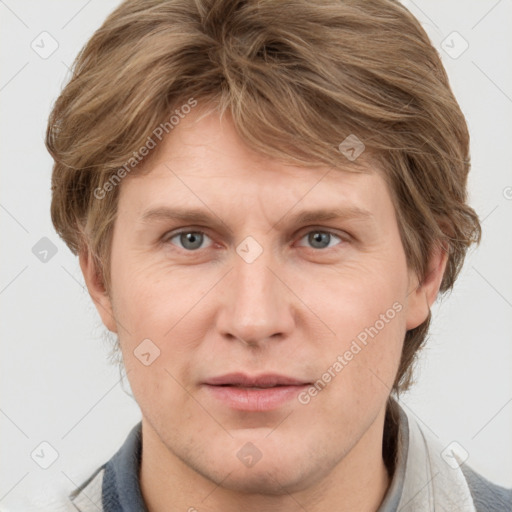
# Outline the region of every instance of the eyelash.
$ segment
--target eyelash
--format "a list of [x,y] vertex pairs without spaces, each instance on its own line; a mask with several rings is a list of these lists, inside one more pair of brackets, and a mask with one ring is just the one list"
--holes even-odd
[[[195,233],[204,235],[212,240],[207,233],[199,229],[183,229],[175,232],[167,233],[162,239],[162,243],[165,245],[169,244],[174,245],[171,240],[180,235],[186,233]],[[329,230],[316,228],[314,228],[304,234],[300,238],[301,240],[311,233],[322,233],[327,234],[340,240],[340,244],[347,241],[344,237]],[[202,249],[188,250],[184,248],[177,246],[179,250],[190,253],[196,253]],[[333,249],[333,247],[327,247],[322,249],[318,249],[311,247],[308,248],[319,251],[327,252],[328,249]]]

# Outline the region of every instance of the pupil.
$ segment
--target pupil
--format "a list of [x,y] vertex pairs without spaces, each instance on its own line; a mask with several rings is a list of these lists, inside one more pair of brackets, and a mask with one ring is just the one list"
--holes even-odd
[[[201,245],[201,236],[203,236],[199,233],[193,232],[188,232],[190,233],[182,234],[182,237],[181,242],[183,246],[189,249],[196,249],[200,247]],[[186,245],[190,243],[192,243],[192,248],[190,245]],[[195,247],[194,245],[195,242]]]
[[328,245],[328,237],[331,236],[327,233],[318,232],[314,232],[311,237],[312,241],[312,245],[314,245],[318,242],[322,243],[322,239],[326,244],[320,246],[324,247]]

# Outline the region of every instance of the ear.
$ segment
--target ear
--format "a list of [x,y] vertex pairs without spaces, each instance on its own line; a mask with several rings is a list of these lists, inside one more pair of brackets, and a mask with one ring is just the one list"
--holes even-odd
[[105,287],[102,275],[97,266],[94,258],[89,248],[86,248],[79,253],[79,262],[89,293],[104,324],[111,332],[117,333],[117,325],[114,317],[111,299],[108,294]]
[[426,320],[431,307],[436,300],[448,260],[448,252],[445,244],[437,243],[431,253],[428,264],[427,272],[423,280],[419,282],[418,277],[411,270],[411,278],[410,282],[412,287],[409,288],[406,328],[408,330],[412,329],[418,326]]

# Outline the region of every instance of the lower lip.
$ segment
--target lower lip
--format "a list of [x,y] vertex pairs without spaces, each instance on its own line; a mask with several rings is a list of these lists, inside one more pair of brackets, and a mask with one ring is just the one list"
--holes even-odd
[[238,410],[259,412],[273,410],[278,408],[287,402],[297,397],[300,392],[306,389],[309,385],[296,385],[278,386],[270,388],[253,389],[230,386],[224,386],[204,385],[205,389],[217,399],[229,407]]

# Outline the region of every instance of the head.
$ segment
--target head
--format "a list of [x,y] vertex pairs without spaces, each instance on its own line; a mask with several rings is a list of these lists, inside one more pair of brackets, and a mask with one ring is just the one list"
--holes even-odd
[[[469,137],[464,117],[453,95],[438,54],[419,23],[400,3],[390,0],[308,0],[258,1],[215,0],[123,1],[77,56],[72,77],[56,102],[48,124],[46,144],[54,160],[51,217],[58,233],[78,257],[90,292],[105,326],[114,334],[142,413],[171,450],[202,474],[222,476],[218,458],[254,439],[254,433],[274,425],[284,411],[294,417],[261,443],[262,452],[275,454],[265,471],[289,469],[289,488],[328,460],[334,463],[351,449],[381,411],[391,393],[407,391],[413,381],[414,362],[427,337],[432,302],[453,287],[469,246],[480,239],[479,219],[467,202]],[[287,374],[311,384],[296,401],[257,417],[218,404],[203,387],[206,380],[235,370],[253,374],[278,372]],[[178,220],[162,214],[162,208],[203,210],[209,220]],[[337,219],[298,220],[296,213],[323,209],[342,211]],[[347,425],[342,444],[330,445],[340,425]],[[140,350],[150,354],[151,364],[142,364]],[[200,403],[210,404],[212,416],[206,415]],[[312,427],[311,414],[319,419]]]

